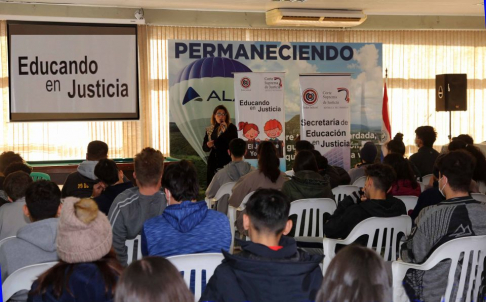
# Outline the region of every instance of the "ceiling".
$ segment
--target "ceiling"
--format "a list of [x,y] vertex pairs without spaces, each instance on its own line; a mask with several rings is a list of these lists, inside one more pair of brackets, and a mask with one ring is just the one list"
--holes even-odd
[[479,16],[484,15],[484,4],[483,0],[342,0],[338,1],[334,0],[308,0],[304,3],[296,2],[275,2],[271,0],[41,0],[37,1],[27,0],[19,0],[15,1],[5,0],[0,0],[0,2],[17,3],[44,3],[70,5],[123,7],[141,7],[145,9],[161,9],[211,11],[258,12],[263,12],[275,8],[337,9],[353,9],[362,10],[369,15],[422,15]]

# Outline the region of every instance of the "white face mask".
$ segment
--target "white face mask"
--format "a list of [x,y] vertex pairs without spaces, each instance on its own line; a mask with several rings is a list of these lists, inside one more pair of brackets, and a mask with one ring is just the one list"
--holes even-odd
[[442,176],[441,179],[439,179],[438,185],[439,183],[439,188],[438,188],[441,194],[445,197],[446,197],[446,196],[443,190],[444,190],[445,187],[447,183],[447,181],[443,186],[441,190],[440,185],[440,180],[444,178]]

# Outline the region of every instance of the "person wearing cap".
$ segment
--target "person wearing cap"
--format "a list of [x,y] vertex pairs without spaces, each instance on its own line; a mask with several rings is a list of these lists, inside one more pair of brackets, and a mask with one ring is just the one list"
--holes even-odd
[[351,180],[350,182],[351,186],[359,177],[365,176],[365,169],[364,169],[366,166],[374,163],[377,155],[377,149],[373,142],[368,142],[366,143],[365,143],[360,151],[360,158],[361,162],[355,166],[356,167],[348,171]]
[[64,201],[58,224],[56,244],[58,255],[60,259],[59,263],[54,266],[39,277],[33,284],[27,302],[56,301],[62,302],[87,301],[94,301],[98,302],[113,301],[117,281],[122,272],[123,268],[117,260],[112,245],[112,229],[107,217],[99,211],[96,202],[91,199],[80,199],[69,197]]

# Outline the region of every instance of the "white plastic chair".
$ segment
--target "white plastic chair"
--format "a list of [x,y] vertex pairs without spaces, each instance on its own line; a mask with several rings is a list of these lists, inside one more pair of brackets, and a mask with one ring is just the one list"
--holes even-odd
[[[403,287],[403,281],[408,270],[413,269],[425,271],[433,268],[440,262],[447,259],[451,259],[451,265],[448,274],[448,280],[445,294],[440,301],[447,302],[451,301],[452,290],[454,283],[458,284],[457,289],[456,301],[463,301],[462,296],[467,295],[466,301],[477,301],[479,287],[481,286],[481,275],[484,269],[483,265],[486,254],[486,236],[472,236],[455,239],[447,242],[438,247],[423,264],[413,264],[395,260],[392,264],[393,282],[393,302],[409,301],[407,296]],[[454,280],[454,277],[458,263],[462,258],[462,265],[463,263],[459,280]],[[467,289],[467,293],[464,292],[466,280],[469,276],[469,281]],[[471,265],[470,276],[466,274],[470,261]],[[470,257],[472,251],[473,257]]]
[[364,176],[360,177],[354,181],[353,186],[357,186],[359,188],[366,186],[365,185],[366,180],[367,176]]
[[[125,245],[127,248],[127,262],[128,266],[131,262],[141,259],[142,259],[141,244],[141,235],[139,235],[133,239],[125,241]],[[134,253],[134,243],[137,242],[137,250],[135,255]]]
[[[328,213],[333,214],[336,209],[336,204],[334,200],[327,198],[312,198],[310,199],[302,199],[293,201],[291,204],[289,215],[297,215],[297,218],[295,228],[295,234],[294,236],[296,241],[305,242],[321,242],[323,237],[323,214]],[[312,216],[312,225],[310,225],[310,220]],[[302,229],[302,221],[304,221],[304,225]],[[309,237],[309,229],[311,233]]]
[[482,181],[479,181],[478,184],[479,188],[479,192],[485,194],[486,194],[486,183]]
[[252,191],[245,196],[242,202],[238,208],[236,208],[230,205],[228,207],[227,217],[228,217],[230,225],[230,229],[232,237],[231,243],[229,251],[233,255],[235,236],[235,229],[236,215],[237,211],[243,211],[245,208],[248,200],[254,192],[255,191]]
[[355,191],[357,196],[358,195],[359,187],[352,185],[341,185],[332,189],[332,193],[334,194],[334,198],[337,204],[344,199],[348,195],[352,196],[356,203],[356,196],[352,195]]
[[[324,256],[323,271],[324,274],[335,254],[336,245],[348,245],[354,242],[360,237],[364,235],[368,235],[367,247],[373,249],[379,254],[383,256],[384,260],[387,261],[396,260],[398,253],[397,246],[398,234],[403,233],[406,237],[411,233],[412,219],[407,215],[401,215],[403,216],[385,218],[379,217],[375,217],[369,218],[357,224],[345,239],[336,239],[324,238],[323,243]],[[374,248],[373,246],[375,235],[378,231],[378,239]],[[384,238],[384,233],[386,229],[386,238]],[[384,250],[384,255],[381,254]]]
[[[203,253],[201,254],[193,254],[174,256],[166,258],[183,274],[183,278],[188,287],[193,291],[195,301],[199,301],[202,293],[214,272],[217,266],[221,263],[224,258],[223,254],[219,253]],[[203,280],[203,276],[205,273],[205,280]],[[193,283],[190,283],[192,279]]]
[[471,193],[471,197],[478,201],[482,202],[486,202],[486,195],[481,193]]
[[421,192],[424,192],[426,189],[426,185],[421,182],[418,182],[418,184],[419,184],[421,188]]
[[21,268],[14,272],[4,281],[2,285],[3,295],[3,302],[7,301],[16,293],[22,290],[30,290],[33,283],[38,277],[40,275],[59,262],[50,262],[44,263],[31,265]]
[[286,175],[290,177],[294,176],[295,174],[296,173],[292,170],[289,170],[285,172]]
[[0,239],[0,247],[7,241],[11,239],[16,238],[16,236],[10,236],[5,238],[4,237],[1,241]]
[[207,204],[209,209],[212,209],[216,201],[217,201],[223,197],[223,196],[227,195],[231,196],[233,187],[237,183],[235,182],[228,182],[224,184],[218,189],[218,190],[216,194],[213,198],[208,198],[207,196],[205,200]]
[[415,207],[417,203],[418,197],[414,196],[393,196],[396,198],[402,200],[405,205],[407,213],[408,213],[409,210],[413,210]]
[[433,174],[426,174],[428,175],[422,176],[422,182],[424,185],[428,185],[430,181],[430,180],[433,176]]

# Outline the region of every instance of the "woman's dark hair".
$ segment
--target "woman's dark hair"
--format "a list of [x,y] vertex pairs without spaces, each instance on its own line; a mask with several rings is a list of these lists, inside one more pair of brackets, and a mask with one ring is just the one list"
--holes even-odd
[[182,161],[170,164],[164,172],[162,180],[162,185],[165,189],[169,190],[173,198],[177,201],[184,201],[189,200],[189,201],[197,199],[199,191],[199,186],[197,178],[197,173],[195,168],[193,164],[186,160],[182,160]]
[[391,283],[386,270],[384,262],[378,254],[372,250],[358,245],[350,245],[338,252],[336,256],[331,262],[326,272],[320,289],[316,298],[316,302],[336,302],[341,301],[356,302],[360,301],[367,302],[373,301],[380,302],[385,302],[392,301],[392,290]]
[[275,184],[280,175],[279,165],[280,165],[279,159],[277,155],[277,151],[273,143],[268,141],[265,141],[260,143],[257,149],[258,161],[258,168],[263,175],[268,178]]
[[[33,295],[42,295],[46,293],[50,286],[52,286],[54,296],[59,299],[65,290],[72,295],[73,295],[69,287],[69,280],[77,264],[78,263],[69,263],[59,260],[59,263],[54,266],[38,277],[37,282],[37,287],[32,292]],[[91,263],[96,265],[104,281],[105,289],[105,293],[110,293],[114,295],[118,278],[122,274],[123,269],[116,257],[113,247],[109,253],[99,260]]]
[[123,273],[118,282],[114,302],[143,302],[147,301],[168,302],[193,302],[194,298],[184,281],[179,271],[167,260],[161,257],[146,257],[130,264]]
[[392,167],[396,174],[396,180],[409,180],[411,184],[414,189],[419,185],[417,181],[411,165],[407,159],[403,158],[403,156],[397,153],[391,153],[384,158],[383,163]]
[[387,143],[386,146],[390,154],[391,153],[395,153],[399,154],[403,156],[405,155],[405,146],[403,142],[403,134],[401,133],[397,133],[394,138]]
[[464,150],[470,153],[475,159],[475,167],[473,173],[472,179],[476,181],[481,181],[486,182],[486,158],[480,149],[471,144],[466,143],[464,140],[456,139],[457,140],[452,140],[448,147],[448,151]]
[[323,170],[326,171],[328,167],[328,161],[326,157],[322,156],[320,152],[317,150],[313,150],[310,152],[312,152],[316,160],[318,167],[319,170]]
[[318,172],[318,167],[316,159],[312,151],[306,150],[302,150],[304,151],[301,151],[296,155],[293,167],[294,172],[298,172],[304,170],[309,170],[313,171]]
[[224,105],[218,105],[213,111],[213,113],[211,117],[211,125],[214,125],[218,124],[214,116],[217,112],[219,110],[224,110],[226,114],[225,119],[226,124],[229,125],[231,121],[230,114],[227,109]]
[[468,144],[474,144],[474,140],[473,139],[470,135],[466,134],[461,134],[456,137],[452,138],[452,141],[459,140],[461,140],[467,143]]
[[4,172],[4,176],[6,177],[13,172],[22,171],[30,175],[31,172],[32,174],[32,168],[24,163],[22,162],[15,162],[10,164],[5,168]]

